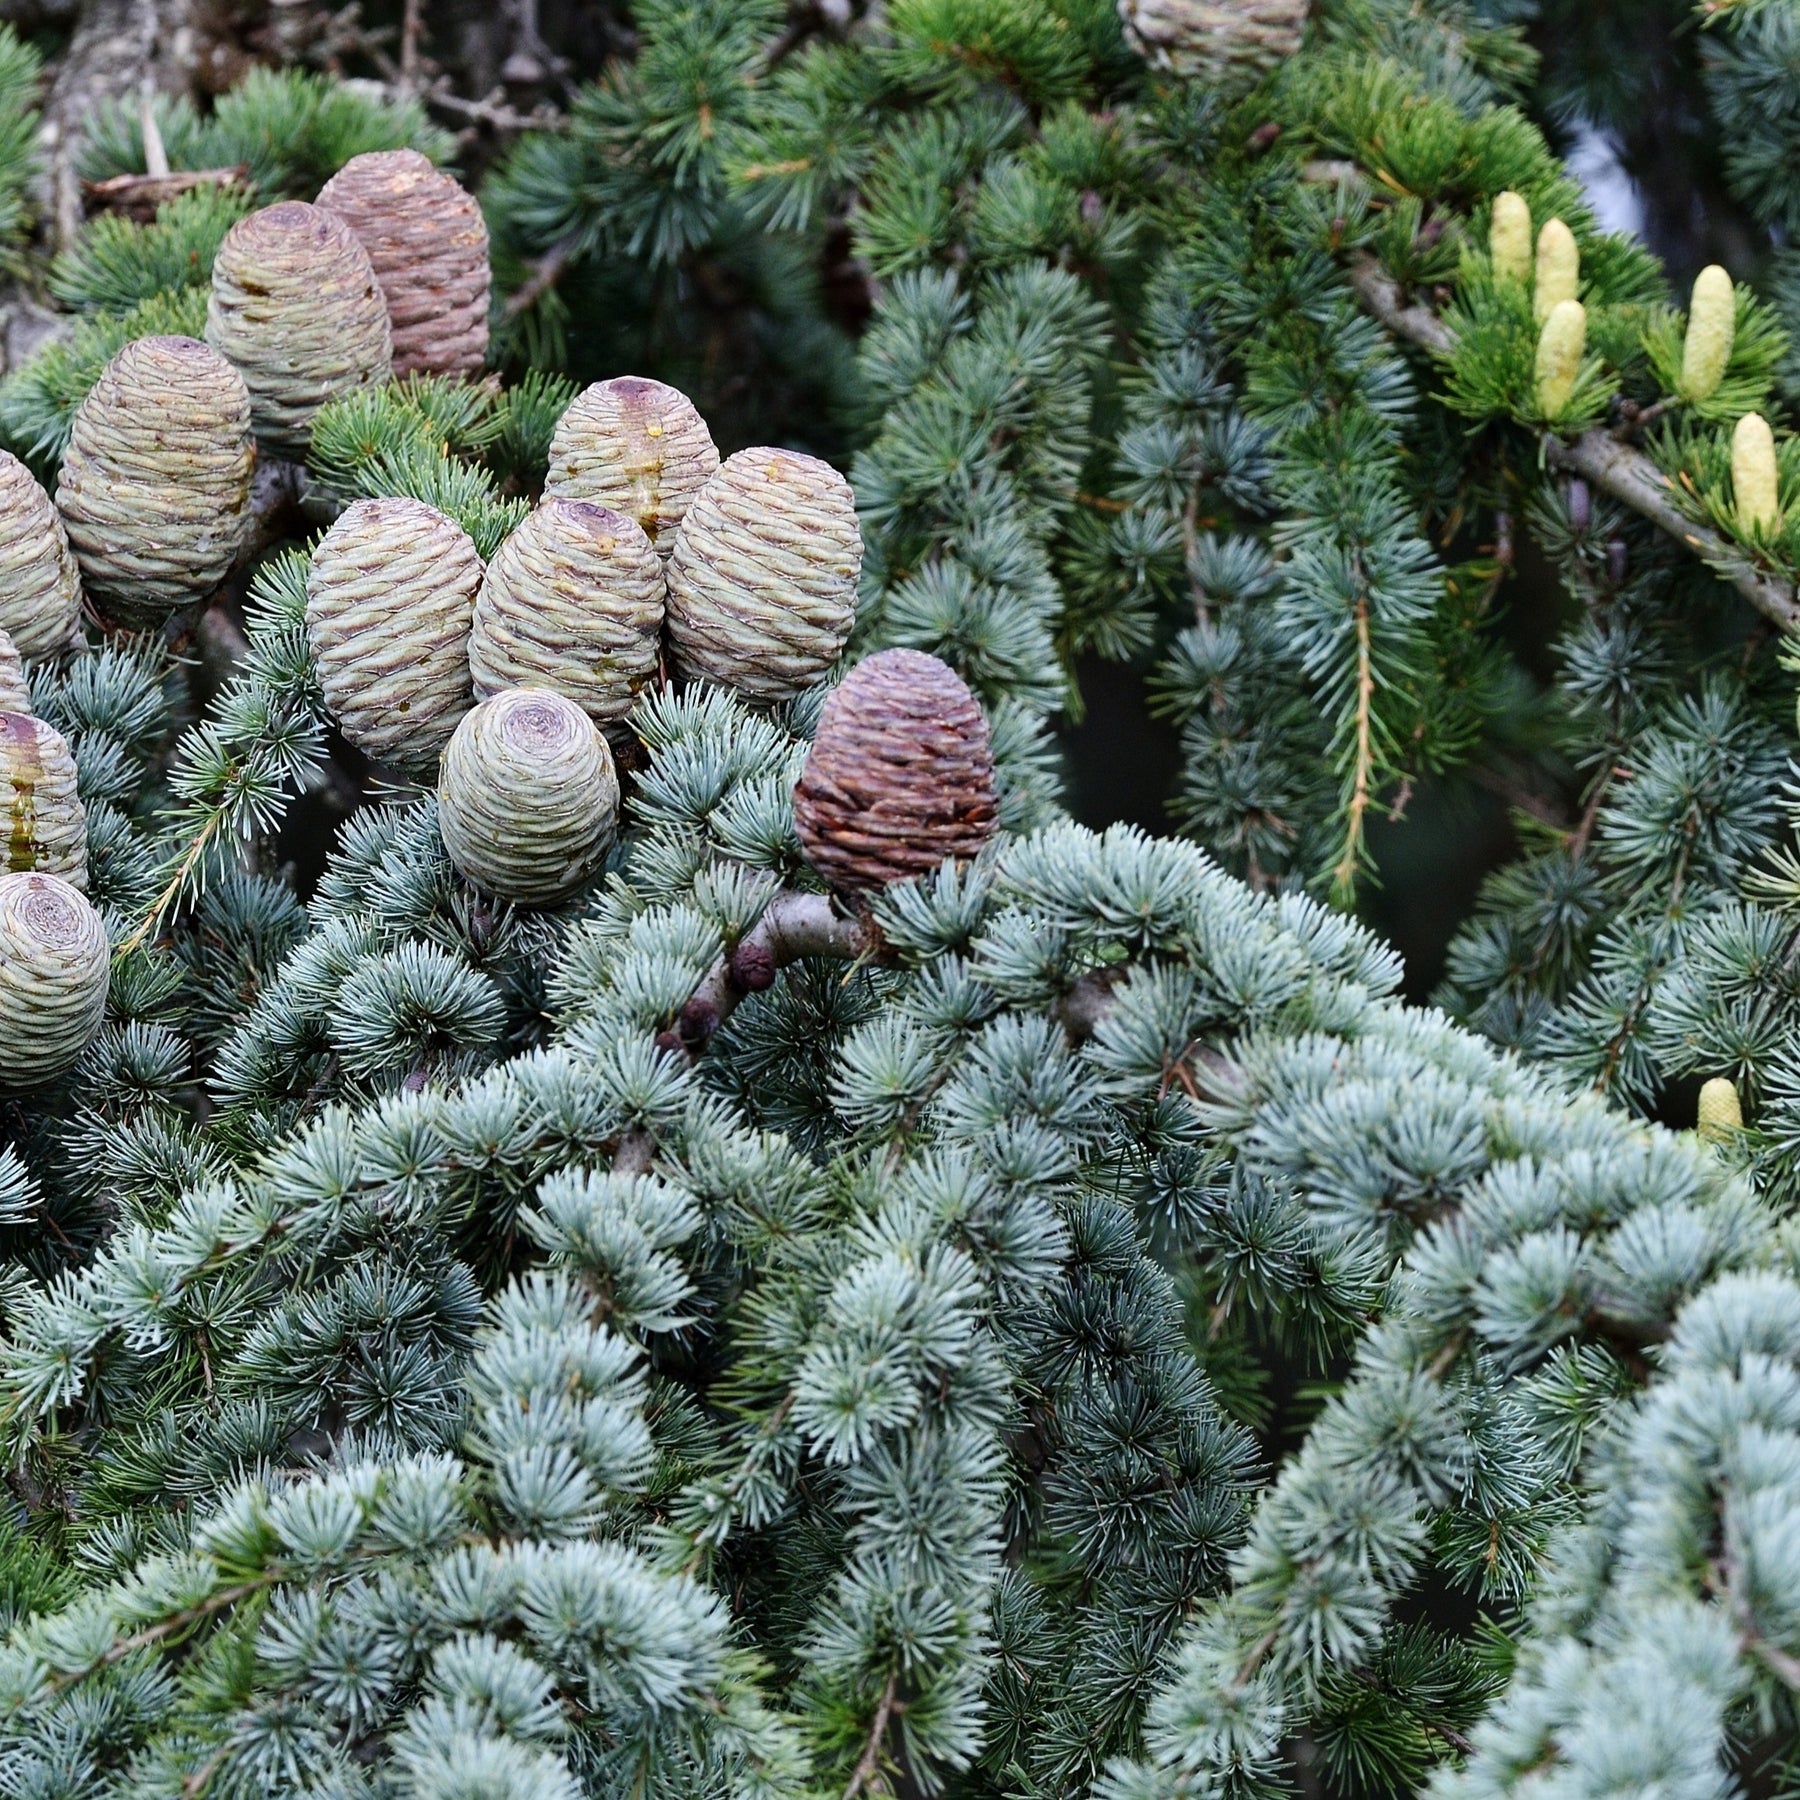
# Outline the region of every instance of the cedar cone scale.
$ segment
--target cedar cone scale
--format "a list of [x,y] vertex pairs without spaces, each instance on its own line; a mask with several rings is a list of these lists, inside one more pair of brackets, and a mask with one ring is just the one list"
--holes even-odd
[[1117,0],[1126,41],[1154,67],[1178,77],[1229,90],[1244,87],[1300,50],[1310,0]]
[[848,891],[873,889],[926,872],[946,858],[973,857],[998,829],[994,769],[988,722],[973,695],[957,674],[937,658],[911,649],[889,649],[858,663],[828,699],[794,794],[794,826],[810,864],[833,886]]
[[475,375],[484,367],[488,345],[490,276],[488,231],[474,197],[416,149],[368,152],[352,158],[320,191],[316,204],[343,219],[368,252],[392,322],[393,369],[396,377],[413,373]]

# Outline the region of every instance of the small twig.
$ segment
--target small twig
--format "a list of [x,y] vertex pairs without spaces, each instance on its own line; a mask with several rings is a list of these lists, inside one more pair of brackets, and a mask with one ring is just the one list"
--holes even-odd
[[526,311],[554,286],[577,247],[577,238],[572,233],[559,241],[531,264],[531,274],[507,299],[502,310],[503,319],[510,322]]
[[410,92],[417,91],[420,62],[420,42],[423,30],[423,0],[405,0],[401,33],[399,74],[401,83]]
[[206,186],[231,187],[241,182],[247,172],[243,165],[205,170],[120,175],[96,182],[82,181],[80,189],[88,211],[116,211],[141,223],[150,222],[163,204],[195,189]]
[[845,1790],[843,1800],[854,1800],[874,1778],[879,1768],[880,1755],[890,1719],[896,1704],[898,1673],[897,1669],[890,1673],[879,1703],[865,1747]]

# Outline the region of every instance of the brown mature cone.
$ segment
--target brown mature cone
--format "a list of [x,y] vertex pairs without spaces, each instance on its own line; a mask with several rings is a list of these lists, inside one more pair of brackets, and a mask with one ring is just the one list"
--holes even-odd
[[303,460],[309,447],[314,416],[329,399],[387,380],[391,370],[391,335],[386,305],[369,256],[353,231],[335,212],[292,200],[264,208],[237,222],[225,237],[214,264],[206,327],[206,340],[240,371],[251,396],[254,429],[259,444],[270,454]]
[[250,400],[242,377],[217,351],[189,337],[163,336],[130,341],[113,357],[75,414],[55,500],[78,561],[88,600],[114,623],[137,630],[159,626],[176,610],[211,593],[227,577],[247,536],[254,451],[250,433]]
[[81,584],[74,554],[51,499],[24,464],[6,451],[0,451],[0,628],[8,634],[19,655],[39,658],[65,649],[80,633]]
[[489,242],[484,219],[474,197],[420,152],[409,148],[365,153],[352,158],[321,190],[316,203],[343,219],[365,247],[385,298],[392,325],[394,373],[474,374],[486,363],[490,285]]
[[376,761],[416,773],[429,772],[473,700],[468,661],[470,632],[483,566],[473,543],[456,523],[415,499],[399,497],[357,500],[340,515],[314,551],[307,580],[306,626],[326,703],[348,740]]
[[594,384],[577,396],[560,419],[553,435],[545,493],[596,503],[635,518],[665,563],[673,551],[676,531],[694,498],[719,468],[718,453],[706,425],[690,400],[676,389],[653,379],[625,376]]
[[4,868],[13,873],[39,871],[59,876],[77,889],[85,889],[87,881],[86,813],[78,794],[76,768],[68,744],[52,726],[25,713],[0,713],[0,800],[5,804],[6,852]]
[[98,912],[68,882],[44,873],[0,873],[0,1087],[25,1090],[52,1079],[72,1065],[101,1027],[108,992],[110,964],[106,927]]
[[696,497],[682,523],[668,570],[668,632],[675,668],[685,677],[714,681],[769,705],[790,699],[818,681],[840,655],[854,623],[862,543],[851,486],[832,465],[800,452],[751,447],[729,458]]
[[573,699],[597,725],[618,735],[639,691],[656,673],[664,605],[663,565],[636,522],[604,507],[547,496],[506,540],[488,566],[475,607],[468,659],[477,694],[484,697],[512,688],[547,688]]
[[1224,88],[1244,87],[1299,50],[1310,0],[1117,0],[1127,41],[1155,67],[1178,77]]
[[28,684],[21,658],[10,636],[0,629],[0,714],[31,715],[31,705]]
[[853,668],[828,699],[794,793],[794,826],[810,864],[834,887],[853,891],[879,887],[932,869],[946,857],[971,857],[993,836],[998,823],[989,727],[977,700],[959,676],[936,657],[910,649],[890,649],[871,656]]

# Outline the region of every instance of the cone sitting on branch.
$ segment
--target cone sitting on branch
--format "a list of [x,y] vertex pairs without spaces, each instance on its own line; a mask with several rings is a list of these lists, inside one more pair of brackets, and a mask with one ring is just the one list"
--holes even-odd
[[668,574],[668,634],[677,672],[728,686],[749,698],[771,704],[788,700],[820,680],[841,652],[854,623],[862,544],[851,488],[840,472],[815,457],[784,450],[752,447],[729,458],[696,497],[679,530]]
[[988,723],[975,697],[957,674],[936,657],[910,649],[890,649],[873,655],[854,667],[828,699],[795,791],[795,829],[810,863],[831,885],[848,890],[870,889],[922,873],[948,857],[973,857],[998,829],[993,760]]
[[461,185],[416,149],[368,152],[352,158],[321,190],[316,203],[344,220],[368,254],[391,320],[394,373],[473,375],[483,368],[487,355],[490,276],[488,233],[478,204]]
[[46,873],[0,873],[0,1087],[30,1089],[58,1076],[74,1063],[100,1027],[108,994],[109,958],[106,928],[97,910],[68,882]]
[[690,400],[676,389],[658,381],[628,376],[593,384],[576,397],[559,420],[553,436],[546,493],[564,498],[589,501],[634,518],[665,561],[673,551],[676,531],[696,495],[718,470],[719,458],[708,428]]
[[508,537],[487,569],[475,606],[469,657],[476,693],[485,697],[513,687],[545,687],[572,698],[603,729],[619,729],[640,690],[656,673],[664,605],[663,564],[635,521],[602,506],[550,496]]
[[349,741],[373,759],[413,773],[428,773],[472,701],[468,649],[475,599],[484,572],[475,546],[456,523],[415,499],[399,497],[360,500],[345,510],[314,551],[307,583],[306,625],[326,702]]
[[531,907],[551,904],[573,891],[597,869],[617,825],[619,791],[612,758],[604,738],[575,701],[544,689],[512,689],[483,701],[464,717],[443,756],[438,790],[441,833],[451,860],[471,882],[493,894]]
[[219,352],[191,338],[163,335],[130,341],[112,358],[74,416],[55,501],[77,559],[88,598],[112,622],[134,630],[161,625],[171,613],[211,593],[229,574],[246,539],[253,462],[250,398],[242,377]]
[[49,497],[26,466],[9,453],[0,450],[0,624],[20,656],[43,657],[65,650],[80,633],[81,585],[76,560],[63,525]]
[[387,379],[391,368],[391,338],[386,305],[368,254],[348,225],[334,213],[302,202],[284,202],[249,215],[231,228],[215,259],[206,330],[207,340],[239,370],[250,393],[255,434],[260,445],[272,455],[303,459],[310,444],[313,418],[326,401]]

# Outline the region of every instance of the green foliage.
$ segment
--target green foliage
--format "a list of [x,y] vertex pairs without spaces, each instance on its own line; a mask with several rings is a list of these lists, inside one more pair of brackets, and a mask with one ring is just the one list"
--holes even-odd
[[66,304],[83,312],[125,312],[166,292],[209,288],[214,257],[229,228],[255,205],[252,196],[240,187],[208,185],[193,189],[161,206],[152,224],[140,225],[119,214],[103,214],[89,222],[74,245],[55,259],[50,276],[51,290]]
[[40,76],[40,61],[32,46],[22,41],[11,24],[0,24],[0,269],[9,270],[16,266],[17,250],[32,221],[28,195],[34,169],[38,116],[35,104]]
[[[445,510],[490,557],[541,490],[552,428],[581,378],[628,368],[739,392],[717,431],[834,449],[853,474],[866,547],[854,654],[904,643],[958,667],[991,720],[1003,831],[987,851],[851,902],[822,894],[793,830],[792,791],[825,695],[757,711],[724,690],[653,683],[631,717],[619,838],[588,888],[544,912],[496,901],[450,863],[430,795],[365,795],[306,887],[286,867],[293,802],[323,783],[350,805],[306,643],[303,546],[242,572],[246,652],[218,679],[163,642],[114,638],[31,670],[33,706],[71,741],[88,815],[91,889],[116,946],[107,1022],[74,1072],[8,1104],[0,1168],[0,1429],[15,1511],[0,1525],[0,1786],[36,1795],[868,1796],[1492,1800],[1518,1789],[1720,1800],[1792,1741],[1800,1164],[1800,818],[1790,818],[1791,670],[1743,598],[1745,566],[1778,587],[1800,567],[1800,454],[1784,429],[1781,530],[1738,528],[1729,428],[1782,379],[1785,308],[1739,288],[1733,362],[1706,404],[1678,400],[1683,323],[1644,249],[1603,235],[1519,103],[1540,98],[1513,5],[1330,0],[1298,54],[1233,101],[1140,69],[1108,0],[909,0],[795,47],[780,7],[635,6],[636,48],[487,183],[511,381],[411,378],[329,403],[316,421],[306,506],[405,492]],[[0,389],[5,432],[47,469],[108,345],[192,312],[240,195],[203,189],[144,227],[97,221],[53,270],[75,332]],[[1453,946],[1437,1012],[1402,1005],[1400,960],[1341,911],[1368,890],[1375,821],[1466,775],[1505,794],[1519,841]],[[433,137],[421,116],[309,76],[260,74],[210,116],[164,105],[175,161],[243,160],[259,198],[308,190],[353,146]],[[1051,730],[1093,656],[1135,663],[1181,738],[1177,840],[1063,816]],[[1493,279],[1488,215],[1505,188],[1578,238],[1590,356],[1570,405],[1540,417],[1530,294]],[[1714,24],[1713,91],[1778,133],[1781,0]],[[1643,1122],[1718,1073],[1735,1081],[1746,1123],[1709,1139]],[[1543,643],[1505,607],[1527,540],[1565,590]],[[1672,498],[1677,532],[1576,476],[1605,453]],[[870,278],[857,345],[824,296],[846,267]],[[97,128],[95,171],[135,166],[124,111]],[[1778,217],[1773,153],[1738,177]]]
[[[156,97],[153,113],[172,169],[213,170],[240,167],[263,204],[286,197],[308,199],[346,162],[364,152],[411,147],[442,163],[453,154],[454,139],[429,121],[417,100],[389,100],[310,71],[255,68],[204,117],[184,98]],[[101,107],[89,122],[78,165],[84,179],[100,180],[121,174],[145,172],[143,130],[136,99]]]

